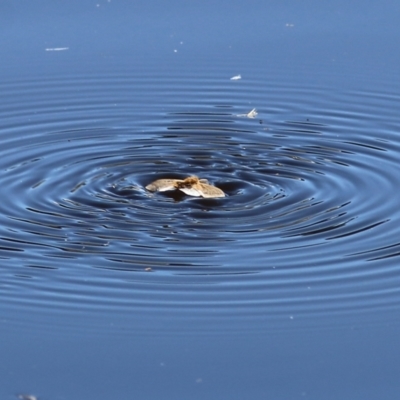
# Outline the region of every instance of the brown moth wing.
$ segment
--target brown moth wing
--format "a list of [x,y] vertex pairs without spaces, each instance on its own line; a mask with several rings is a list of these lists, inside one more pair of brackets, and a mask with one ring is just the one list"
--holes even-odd
[[202,196],[205,198],[218,198],[225,197],[225,193],[220,189],[214,186],[207,184],[200,184],[201,188]]
[[174,179],[160,179],[153,182],[146,186],[147,190],[155,192],[158,191],[162,192],[163,191],[175,190],[177,188],[177,184],[184,181],[180,180]]

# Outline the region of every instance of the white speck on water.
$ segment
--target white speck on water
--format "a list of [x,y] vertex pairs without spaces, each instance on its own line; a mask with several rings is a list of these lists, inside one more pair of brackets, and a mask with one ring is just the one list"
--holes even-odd
[[46,48],[45,51],[62,51],[69,50],[69,47],[58,47],[54,48]]
[[236,116],[240,117],[255,118],[258,114],[257,110],[255,108],[253,109],[248,113],[246,114],[239,114]]

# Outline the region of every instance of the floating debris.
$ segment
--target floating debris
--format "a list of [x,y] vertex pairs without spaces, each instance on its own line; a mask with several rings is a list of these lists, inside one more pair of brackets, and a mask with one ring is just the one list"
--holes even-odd
[[240,74],[235,76],[234,76],[229,79],[231,80],[238,80],[242,79],[241,75]]
[[253,109],[248,113],[246,114],[238,114],[237,116],[241,117],[254,118],[258,115],[258,113],[256,109],[255,108]]
[[35,396],[33,395],[22,394],[18,395],[18,397],[20,400],[37,400],[39,399]]
[[183,180],[179,179],[160,179],[153,182],[146,186],[146,189],[153,192],[159,192],[175,190],[179,190],[186,194],[190,196],[208,198],[218,198],[225,197],[225,193],[220,189],[214,186],[210,185],[206,179],[200,179],[195,176],[189,176]]
[[67,47],[60,47],[58,48],[46,48],[45,51],[62,51],[69,50],[69,48]]

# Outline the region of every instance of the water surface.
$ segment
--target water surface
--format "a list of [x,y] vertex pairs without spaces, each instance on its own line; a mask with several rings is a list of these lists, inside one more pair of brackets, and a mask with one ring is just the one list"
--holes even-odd
[[[27,392],[47,398],[193,398],[243,398],[245,393],[253,398],[388,398],[398,392],[396,354],[397,315],[400,301],[398,182],[397,161],[400,155],[398,61],[385,38],[400,34],[390,24],[389,2],[378,14],[367,8],[361,15],[337,2],[335,11],[316,7],[314,17],[294,4],[282,9],[258,4],[253,7],[219,5],[225,20],[210,12],[216,5],[180,8],[177,1],[163,17],[154,15],[148,6],[109,2],[95,4],[65,6],[64,14],[48,5],[42,26],[28,18],[28,9],[5,8],[10,18],[4,30],[19,33],[3,50],[10,62],[1,67],[1,79],[0,241],[2,317],[4,373],[9,377],[2,390],[6,399]],[[224,199],[199,199],[175,193],[150,193],[143,188],[156,178],[181,178],[194,174],[207,179],[228,194]],[[64,25],[60,31],[51,22],[52,17]],[[244,115],[256,107],[256,119]],[[202,27],[201,34],[192,32],[193,26]],[[381,22],[367,29],[367,22]]]

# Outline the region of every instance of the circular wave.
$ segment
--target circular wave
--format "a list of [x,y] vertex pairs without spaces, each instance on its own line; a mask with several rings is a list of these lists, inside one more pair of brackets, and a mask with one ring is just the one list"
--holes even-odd
[[[325,90],[312,88],[257,91],[250,105],[244,106],[239,99],[257,86],[257,82],[246,83],[239,89],[232,89],[233,82],[221,83],[210,104],[206,104],[205,95],[190,99],[189,105],[176,104],[166,107],[162,100],[151,111],[128,99],[117,80],[102,82],[115,97],[106,101],[98,100],[98,80],[84,82],[77,79],[43,87],[27,81],[23,88],[32,94],[17,107],[12,95],[22,89],[9,84],[2,89],[11,101],[2,110],[0,177],[1,203],[0,259],[6,262],[2,291],[12,300],[18,297],[16,288],[24,285],[36,294],[28,300],[44,306],[50,302],[68,307],[155,308],[172,313],[182,310],[211,310],[219,315],[247,315],[262,316],[322,313],[331,310],[344,312],[398,303],[400,245],[396,237],[398,223],[397,200],[397,161],[400,151],[395,128],[399,121],[385,106],[400,99],[388,95],[354,92],[324,98]],[[228,194],[224,199],[199,199],[172,192],[150,193],[143,188],[153,180],[167,177],[182,178],[193,174],[207,179]],[[342,110],[342,103],[364,104],[366,109]],[[77,102],[75,96],[78,84],[85,85],[85,96]],[[255,119],[239,116],[251,110],[257,105],[259,114]],[[298,102],[306,98],[314,102],[295,112]],[[277,97],[268,99],[276,108],[264,108],[266,93]],[[125,84],[133,87],[138,83],[132,79]],[[155,97],[169,88],[162,85]]]

